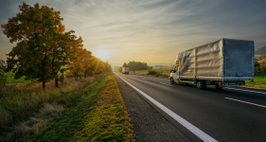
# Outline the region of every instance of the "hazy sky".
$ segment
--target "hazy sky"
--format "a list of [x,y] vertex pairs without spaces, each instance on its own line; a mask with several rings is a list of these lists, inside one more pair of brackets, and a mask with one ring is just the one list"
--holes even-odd
[[[173,64],[176,56],[178,52],[187,49],[219,39],[223,37],[228,38],[255,40],[255,44],[256,48],[261,47],[266,45],[266,0],[22,0],[31,4],[38,3],[47,5],[61,12],[61,15],[64,19],[63,23],[65,24],[67,30],[72,30],[76,31],[76,35],[82,37],[84,41],[84,47],[93,52],[96,56],[100,56],[113,65],[120,65],[131,60],[140,61],[144,61],[151,65],[160,64]],[[19,10],[18,6],[23,2],[19,0],[1,0],[0,5],[0,23],[3,24],[7,23],[8,18],[13,17]],[[11,50],[13,45],[11,45],[1,29],[0,38],[0,58],[5,58],[5,55]]]

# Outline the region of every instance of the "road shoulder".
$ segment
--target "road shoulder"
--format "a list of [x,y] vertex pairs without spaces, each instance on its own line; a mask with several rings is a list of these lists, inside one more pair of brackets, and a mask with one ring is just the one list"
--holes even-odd
[[183,133],[154,108],[147,102],[142,98],[140,97],[138,93],[120,79],[116,77],[120,91],[125,102],[129,115],[131,118],[135,135],[137,141],[177,141],[184,142],[191,141],[191,139],[189,138]]

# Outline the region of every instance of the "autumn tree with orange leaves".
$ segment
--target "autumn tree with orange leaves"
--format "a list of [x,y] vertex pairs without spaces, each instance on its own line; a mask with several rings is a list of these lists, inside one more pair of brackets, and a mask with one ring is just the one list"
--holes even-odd
[[15,73],[15,79],[24,76],[28,79],[37,79],[42,82],[42,87],[44,88],[47,81],[51,79],[55,79],[55,86],[58,87],[58,75],[68,71],[72,77],[86,77],[91,75],[103,73],[112,70],[109,64],[102,61],[91,55],[91,52],[83,48],[83,41],[81,37],[77,37],[74,35],[74,31],[70,31],[66,32],[63,24],[62,23],[63,18],[60,16],[60,12],[53,9],[47,6],[40,6],[38,3],[33,6],[24,3],[19,6],[20,11],[16,16],[9,19],[7,24],[1,25],[4,33],[9,39],[11,43],[15,44],[7,58],[7,67],[6,71],[11,71]]
[[70,62],[69,67],[68,65],[69,76],[74,76],[72,77],[80,78],[84,76],[85,76],[85,72],[86,70],[90,65],[90,61],[92,57],[91,52],[90,52],[83,48],[75,48],[73,49],[74,51],[73,50],[74,57]]
[[69,60],[70,52],[70,48],[73,48],[77,46],[81,46],[82,40],[73,35],[74,31],[66,32],[63,24],[62,23],[63,18],[60,17],[60,12],[53,9],[47,6],[40,6],[38,3],[33,6],[24,3],[19,6],[20,12],[16,16],[9,19],[7,24],[2,25],[3,31],[5,35],[9,38],[10,42],[16,44],[8,55],[7,62],[8,70],[15,72],[15,77],[18,78],[25,75],[29,79],[37,79],[42,82],[42,87],[45,88],[45,83],[50,79],[55,78],[56,82],[56,86],[58,86],[57,81],[57,74],[61,71],[62,67],[68,64]]
[[71,58],[70,63],[68,66],[68,76],[78,78],[86,77],[107,72],[109,72],[111,71],[111,67],[108,63],[104,62],[97,58],[93,56],[92,56],[91,52],[87,50],[84,48],[78,47],[80,48],[76,48],[72,49],[74,55],[73,57],[75,58]]

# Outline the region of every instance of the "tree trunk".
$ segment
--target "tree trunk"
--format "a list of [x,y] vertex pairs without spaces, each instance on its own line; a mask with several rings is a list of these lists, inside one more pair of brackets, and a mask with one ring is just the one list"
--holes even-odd
[[47,57],[45,54],[45,56],[41,63],[41,74],[42,88],[45,89],[46,77],[46,69],[45,71],[46,65],[46,61]]
[[61,75],[59,79],[60,83],[63,84],[64,82],[64,75]]
[[46,81],[43,80],[42,83],[42,88],[45,89],[46,85]]
[[59,87],[58,82],[58,77],[55,77],[55,87]]

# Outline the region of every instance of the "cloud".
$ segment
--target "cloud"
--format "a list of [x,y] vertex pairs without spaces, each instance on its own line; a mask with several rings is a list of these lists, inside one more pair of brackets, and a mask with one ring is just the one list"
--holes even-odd
[[[76,35],[80,36],[84,39],[85,47],[91,50],[101,45],[105,45],[114,57],[109,60],[118,60],[116,56],[120,55],[121,64],[128,56],[137,57],[137,55],[154,57],[147,62],[158,62],[155,57],[163,56],[174,57],[177,52],[203,44],[217,39],[223,37],[245,39],[253,39],[258,47],[265,45],[266,33],[264,24],[266,23],[266,1],[258,0],[249,1],[237,0],[183,0],[100,0],[71,0],[67,1],[57,0],[26,0],[27,3],[35,4],[36,2],[50,6],[60,11],[67,29],[76,31]],[[0,21],[7,21],[7,18],[19,11],[17,7],[22,1],[3,2],[0,12],[7,13],[8,17],[3,14],[1,14]]]

